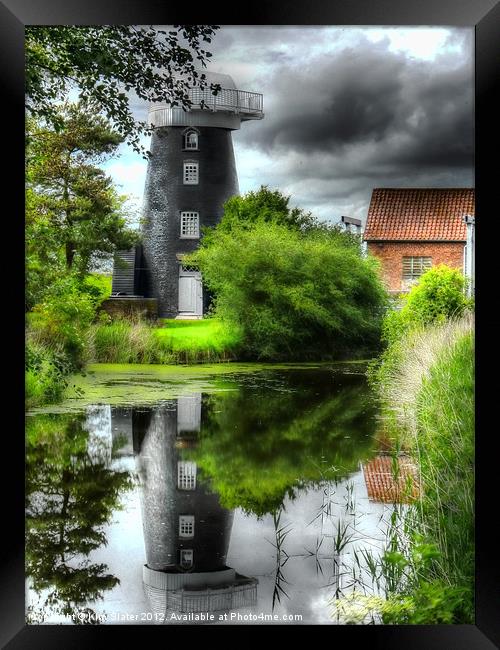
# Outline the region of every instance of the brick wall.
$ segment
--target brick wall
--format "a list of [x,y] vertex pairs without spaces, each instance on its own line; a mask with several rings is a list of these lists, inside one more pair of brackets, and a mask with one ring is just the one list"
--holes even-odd
[[403,281],[402,274],[402,257],[407,256],[418,256],[431,257],[433,266],[443,264],[463,270],[463,254],[465,242],[369,242],[367,244],[368,253],[379,259],[382,265],[382,276],[388,289],[392,291],[403,291],[408,288]]

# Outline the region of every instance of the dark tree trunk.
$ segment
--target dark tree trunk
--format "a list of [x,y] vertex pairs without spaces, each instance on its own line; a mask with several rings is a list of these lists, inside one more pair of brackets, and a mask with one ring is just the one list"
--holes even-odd
[[74,256],[74,243],[72,242],[66,242],[66,263],[68,270],[71,270],[73,264]]

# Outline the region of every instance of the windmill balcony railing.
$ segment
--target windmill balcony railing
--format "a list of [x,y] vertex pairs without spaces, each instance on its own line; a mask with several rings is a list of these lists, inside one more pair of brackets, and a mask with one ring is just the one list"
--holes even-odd
[[259,115],[263,113],[263,94],[233,89],[229,89],[221,88],[215,96],[210,89],[206,88],[202,90],[198,88],[194,88],[189,91],[190,100],[193,106],[200,106],[203,101],[203,105],[212,110],[223,110],[246,114]]

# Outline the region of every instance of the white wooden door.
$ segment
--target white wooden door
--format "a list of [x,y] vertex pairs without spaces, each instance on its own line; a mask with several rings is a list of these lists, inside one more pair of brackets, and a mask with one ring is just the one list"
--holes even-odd
[[181,269],[179,276],[179,310],[180,314],[195,316],[202,316],[202,292],[201,273],[198,271],[188,271]]

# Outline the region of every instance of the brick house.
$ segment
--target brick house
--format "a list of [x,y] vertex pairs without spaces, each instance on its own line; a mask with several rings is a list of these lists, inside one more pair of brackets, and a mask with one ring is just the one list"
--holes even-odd
[[463,218],[467,215],[474,216],[475,206],[474,188],[440,189],[428,189],[424,188],[412,189],[377,188],[373,190],[363,238],[367,245],[367,252],[381,261],[383,278],[390,292],[397,293],[408,291],[422,273],[432,266],[443,264],[464,270],[464,252],[467,235],[467,228]]

